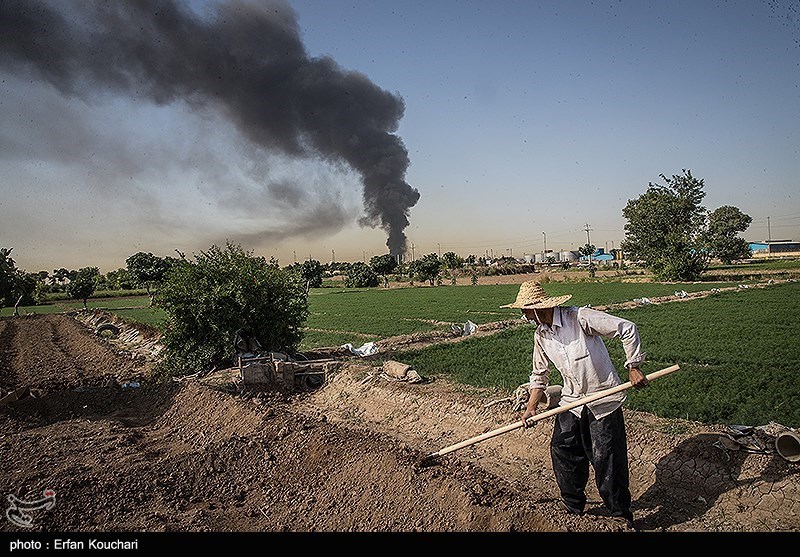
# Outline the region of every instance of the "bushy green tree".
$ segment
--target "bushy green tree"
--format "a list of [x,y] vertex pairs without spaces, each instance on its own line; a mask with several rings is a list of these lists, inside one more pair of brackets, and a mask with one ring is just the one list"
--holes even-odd
[[425,255],[409,264],[409,274],[416,279],[424,281],[428,281],[431,286],[434,285],[441,272],[442,265],[438,255],[436,252]]
[[295,272],[299,275],[306,286],[306,289],[313,288],[318,288],[322,286],[324,270],[322,264],[317,260],[309,259],[301,263],[294,263],[288,267],[291,271]]
[[709,255],[717,258],[726,264],[730,264],[733,260],[746,258],[752,255],[748,242],[737,235],[745,231],[751,224],[752,218],[736,207],[727,205],[718,208],[710,213],[708,219],[708,227],[705,240]]
[[308,302],[305,285],[297,273],[282,269],[263,258],[255,256],[238,245],[227,243],[224,248],[215,245],[195,256],[195,261],[184,260],[174,265],[160,289],[155,304],[166,312],[162,339],[167,350],[162,369],[171,374],[192,373],[209,369],[213,366],[224,367],[232,365],[235,353],[233,343],[237,331],[243,330],[257,340],[264,350],[292,352],[297,349],[304,335],[303,328],[308,315]]
[[381,255],[373,256],[370,260],[370,266],[376,274],[383,278],[384,286],[388,288],[388,276],[397,270],[399,266],[396,257],[390,254],[383,254]]
[[461,269],[464,265],[465,261],[462,257],[456,254],[455,252],[450,251],[445,253],[441,256],[441,263],[446,267],[452,271],[457,269]]
[[669,178],[662,174],[665,185],[650,183],[645,193],[627,203],[622,215],[628,220],[625,226],[626,235],[622,247],[628,259],[641,260],[659,280],[678,281],[696,281],[708,265],[708,253],[702,248],[707,212],[701,203],[705,195],[703,180],[694,178],[689,170],[683,170],[683,174]]
[[150,304],[152,307],[159,286],[165,279],[168,272],[176,260],[173,258],[161,258],[149,252],[138,252],[126,259],[127,270],[129,274],[140,286],[144,286],[150,298]]
[[343,285],[348,288],[374,287],[379,285],[380,280],[375,271],[368,265],[362,262],[355,262],[350,265]]
[[16,306],[18,303],[22,305],[33,305],[35,301],[36,284],[39,279],[38,273],[28,273],[16,267],[16,262],[9,256],[14,248],[0,248],[0,307],[5,306]]
[[88,299],[95,292],[97,285],[97,280],[100,275],[98,267],[86,267],[78,270],[67,286],[67,293],[70,298],[75,299],[82,300],[85,309],[87,309],[87,303]]
[[10,255],[14,248],[0,248],[0,304],[7,306],[15,303],[11,300],[14,296],[15,289],[16,267],[15,262]]

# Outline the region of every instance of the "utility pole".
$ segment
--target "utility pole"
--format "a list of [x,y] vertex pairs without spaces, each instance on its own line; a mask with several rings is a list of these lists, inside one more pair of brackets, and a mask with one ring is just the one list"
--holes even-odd
[[297,251],[293,250],[293,262],[295,263],[297,262],[296,257],[296,252]]
[[771,233],[770,222],[770,218],[768,215],[767,219],[768,231],[768,237],[767,241],[768,243],[771,239]]
[[[591,230],[587,222],[584,229],[586,231],[587,237],[587,245],[591,245],[589,233]],[[590,272],[591,271],[592,261],[592,254],[588,254],[587,256],[590,268]]]
[[437,242],[438,255],[441,257],[441,247],[439,242]]
[[332,263],[335,263],[335,250],[332,250],[332,260],[331,258]]
[[543,230],[542,235],[543,233],[543,241],[544,243],[543,252],[544,254],[547,250],[546,245],[546,234]]

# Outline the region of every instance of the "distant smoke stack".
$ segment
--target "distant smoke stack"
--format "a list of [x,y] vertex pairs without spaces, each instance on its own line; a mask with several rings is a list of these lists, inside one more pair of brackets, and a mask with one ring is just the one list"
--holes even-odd
[[216,110],[230,119],[241,133],[255,144],[292,155],[317,155],[326,160],[345,161],[362,176],[364,215],[359,221],[362,226],[379,227],[388,233],[387,245],[393,256],[405,251],[409,211],[419,200],[419,192],[404,181],[410,158],[404,144],[395,133],[405,110],[402,98],[379,88],[362,74],[342,69],[329,57],[309,58],[302,43],[294,10],[284,1],[261,2],[256,5],[235,0],[216,7],[215,18],[201,19],[180,3],[167,0],[116,0],[112,2],[46,2],[39,0],[4,0],[0,5],[0,67],[23,74],[29,68],[65,95],[88,98],[95,89],[108,88],[162,105],[181,100],[193,107]]

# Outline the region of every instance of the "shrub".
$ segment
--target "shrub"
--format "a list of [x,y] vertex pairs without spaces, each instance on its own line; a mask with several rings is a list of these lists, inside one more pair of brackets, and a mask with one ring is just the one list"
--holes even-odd
[[297,273],[284,270],[260,257],[255,257],[238,246],[228,243],[224,249],[215,245],[196,256],[194,263],[186,260],[175,265],[170,271],[155,303],[166,313],[162,339],[167,349],[162,371],[170,374],[191,373],[207,370],[212,366],[224,367],[233,364],[234,353],[233,342],[237,331],[242,330],[256,339],[264,350],[293,352],[303,339],[303,327],[308,315],[308,301],[304,283]]
[[363,262],[356,262],[351,265],[344,283],[346,288],[377,287],[380,281],[378,276],[372,268]]

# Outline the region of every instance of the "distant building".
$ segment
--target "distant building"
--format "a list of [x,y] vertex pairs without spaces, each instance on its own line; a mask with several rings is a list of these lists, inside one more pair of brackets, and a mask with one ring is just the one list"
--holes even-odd
[[[603,248],[598,248],[591,256],[592,262],[597,263],[609,264],[611,262],[615,260],[615,256],[611,254],[606,254]],[[581,255],[579,260],[588,262],[589,258],[585,255]]]
[[750,242],[749,246],[752,252],[755,257],[761,257],[773,255],[800,255],[800,242],[795,242],[791,240],[767,240],[763,242]]

